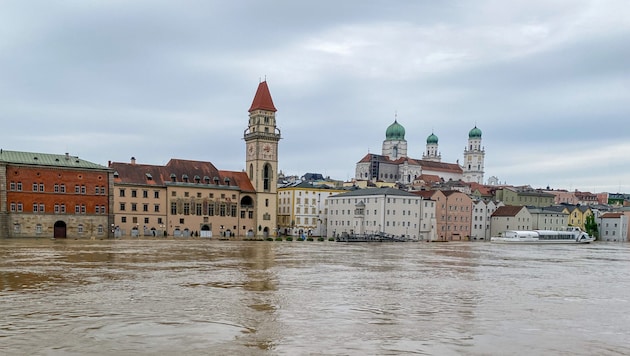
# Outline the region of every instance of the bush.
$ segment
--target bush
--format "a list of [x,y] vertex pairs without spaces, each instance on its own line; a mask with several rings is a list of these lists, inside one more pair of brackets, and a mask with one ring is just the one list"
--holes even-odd
[[328,238],[328,241],[334,241],[336,240],[332,237]]
[[293,241],[293,238],[289,236],[289,237],[286,238],[286,241]]
[[267,236],[266,241],[273,241],[273,238],[272,237],[268,237]]
[[282,241],[283,240],[282,237],[277,237],[276,236],[275,241]]
[[308,236],[307,241],[313,241],[315,240],[311,237],[309,237]]
[[325,241],[324,237],[320,237],[316,240],[321,241]]

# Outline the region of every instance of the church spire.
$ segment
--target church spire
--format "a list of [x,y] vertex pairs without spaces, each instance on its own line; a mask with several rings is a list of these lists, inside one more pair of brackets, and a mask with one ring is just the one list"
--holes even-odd
[[249,110],[250,113],[255,110],[264,110],[276,112],[277,110],[275,107],[266,81],[260,82],[255,95],[251,106]]

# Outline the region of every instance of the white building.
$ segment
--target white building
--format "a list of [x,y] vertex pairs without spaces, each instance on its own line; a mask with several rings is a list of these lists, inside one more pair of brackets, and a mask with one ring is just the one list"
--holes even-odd
[[361,189],[329,197],[328,224],[328,237],[334,237],[346,234],[362,234],[383,233],[391,235],[408,237],[414,239],[429,239],[434,236],[435,202],[429,200],[425,200],[420,196],[393,188],[373,188],[369,189]]
[[615,213],[606,213],[600,216],[600,234],[599,241],[619,242],[623,242],[627,241],[628,229],[628,217],[622,213],[619,212]]
[[525,206],[517,206],[505,205],[497,208],[495,212],[491,216],[491,236],[500,236],[507,230],[532,230],[532,217],[528,210]]
[[470,240],[480,240],[489,241],[491,236],[491,217],[498,207],[503,206],[504,202],[498,202],[481,200],[473,201],[472,212],[472,222]]
[[388,182],[395,183],[410,184],[423,175],[434,175],[440,177],[444,182],[461,180],[469,182],[483,183],[485,150],[481,145],[481,130],[475,126],[469,133],[468,144],[464,152],[464,166],[457,163],[446,163],[441,161],[441,156],[438,145],[438,137],[433,133],[427,138],[426,147],[421,159],[412,158],[408,156],[408,146],[405,136],[405,128],[395,120],[386,130],[386,136],[382,146],[382,155],[369,153],[356,164],[355,175],[355,180]]
[[565,231],[566,227],[570,225],[568,221],[569,215],[562,206],[552,206],[548,207],[530,207],[528,210],[532,217],[532,229],[541,230]]

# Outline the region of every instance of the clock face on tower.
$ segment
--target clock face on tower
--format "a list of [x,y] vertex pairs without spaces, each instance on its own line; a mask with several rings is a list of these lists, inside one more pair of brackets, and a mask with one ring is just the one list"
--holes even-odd
[[262,154],[263,158],[268,159],[274,158],[273,157],[273,146],[267,143],[262,146]]
[[254,158],[255,154],[255,148],[253,144],[250,144],[247,148],[247,154],[248,158]]

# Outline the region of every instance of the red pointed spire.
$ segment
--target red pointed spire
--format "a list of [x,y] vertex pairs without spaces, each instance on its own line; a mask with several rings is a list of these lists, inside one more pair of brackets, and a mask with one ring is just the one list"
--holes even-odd
[[264,110],[276,112],[277,111],[275,107],[268,87],[266,81],[262,81],[259,85],[254,98],[251,106],[249,112],[256,110]]

